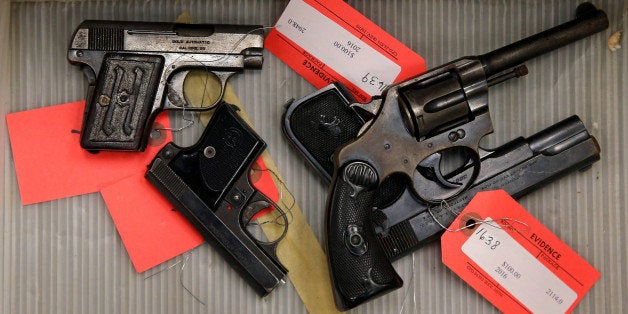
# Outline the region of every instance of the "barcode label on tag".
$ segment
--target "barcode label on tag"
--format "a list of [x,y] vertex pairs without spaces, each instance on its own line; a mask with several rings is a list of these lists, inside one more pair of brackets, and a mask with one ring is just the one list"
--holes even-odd
[[265,47],[318,88],[339,81],[345,84],[359,101],[367,101],[372,96],[379,95],[390,85],[401,80],[417,75],[425,71],[425,64],[423,59],[345,3],[338,0],[323,1],[307,0],[291,0],[265,41]]

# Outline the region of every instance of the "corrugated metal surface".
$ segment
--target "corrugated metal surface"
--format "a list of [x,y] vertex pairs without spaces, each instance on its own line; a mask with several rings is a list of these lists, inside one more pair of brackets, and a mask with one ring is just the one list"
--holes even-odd
[[[297,313],[306,311],[291,285],[283,287],[260,300],[219,256],[206,245],[191,251],[180,278],[179,272],[186,257],[182,255],[161,268],[180,262],[172,268],[145,280],[159,268],[139,275],[134,271],[101,197],[97,193],[21,207],[5,122],[0,119],[2,175],[0,190],[2,198],[1,229],[0,313],[58,312],[63,313]],[[579,114],[602,147],[602,160],[586,171],[569,175],[521,199],[523,206],[598,269],[603,276],[576,310],[582,313],[621,313],[628,297],[627,238],[628,231],[626,172],[628,165],[628,138],[623,128],[627,121],[628,47],[611,54],[606,47],[606,40],[612,32],[628,27],[628,5],[621,0],[595,2],[610,15],[611,28],[603,33],[529,62],[530,75],[490,91],[491,110],[496,132],[485,143],[491,147],[520,135],[527,136],[572,114]],[[87,18],[169,21],[187,10],[197,22],[273,24],[284,8],[286,1],[240,1],[13,1],[0,3],[0,64],[2,68],[0,114],[84,99],[86,82],[78,70],[66,62],[67,41],[76,25]],[[430,68],[461,56],[482,53],[571,19],[578,1],[540,0],[520,1],[349,1],[357,9],[425,58]],[[236,91],[259,132],[269,143],[271,154],[319,239],[324,238],[322,233],[326,190],[323,181],[304,163],[281,136],[279,122],[285,100],[304,96],[315,89],[274,57],[267,53],[263,71],[250,71],[232,80]],[[394,264],[406,283],[404,288],[359,308],[354,312],[379,313],[414,312],[492,312],[494,308],[440,263],[439,244],[429,245]],[[185,135],[176,135],[180,144],[191,144],[198,130]],[[180,279],[204,304],[199,303],[182,288]]]

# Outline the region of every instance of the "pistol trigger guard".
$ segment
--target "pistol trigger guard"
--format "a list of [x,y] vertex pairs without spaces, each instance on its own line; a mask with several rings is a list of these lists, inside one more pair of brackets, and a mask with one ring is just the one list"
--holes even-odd
[[244,224],[248,224],[255,215],[256,214],[262,210],[271,206],[270,203],[264,200],[258,200],[260,201],[255,201],[248,204],[243,211],[242,217],[242,221]]
[[287,214],[286,213],[281,207],[276,204],[273,203],[273,205],[274,209],[278,211],[284,226],[282,234],[274,241],[272,242],[276,245],[275,246],[287,235],[288,227],[289,223]]
[[88,65],[83,65],[79,68],[81,68],[81,70],[87,79],[89,85],[95,85],[96,83],[96,75],[94,70]]
[[[286,213],[277,205],[260,192],[254,192],[258,195],[253,198],[251,202],[244,207],[241,216],[242,229],[249,238],[251,239],[278,264],[281,264],[277,255],[277,248],[280,242],[284,239],[287,234],[288,224],[288,219]],[[272,206],[273,210],[278,210],[279,216],[274,219],[276,220],[266,221],[273,223],[278,224],[283,226],[281,235],[271,240],[264,240],[252,234],[247,228],[251,222],[251,219],[259,212]],[[266,235],[266,232],[262,230],[257,230],[260,231]],[[259,226],[267,222],[261,222]],[[283,220],[283,224],[279,221]]]
[[[177,109],[181,110],[183,109],[188,111],[201,112],[212,110],[223,101],[227,82],[236,72],[222,71],[211,71],[220,82],[220,89],[218,97],[208,106],[203,106],[203,104],[199,107],[191,106],[191,102],[187,98],[183,92],[183,86],[186,76],[191,71],[182,71],[176,73],[168,85],[168,96],[166,99],[170,102],[166,104],[165,109]],[[184,101],[178,105],[170,101],[171,94],[175,99],[178,98]],[[204,90],[203,92],[204,96],[206,93]],[[181,90],[181,94],[177,92]]]
[[[262,196],[262,198],[251,202],[243,209],[241,216],[241,222],[247,234],[259,244],[271,248],[275,248],[278,243],[286,236],[288,227],[288,218],[286,213],[276,204],[258,192],[255,192]],[[272,221],[267,221],[283,226],[281,235],[279,235],[276,239],[265,241],[258,239],[249,232],[246,228],[251,222],[252,218],[261,211],[272,206],[272,210],[276,210],[280,215]]]
[[235,73],[236,72],[220,71],[214,71],[216,72],[212,72],[217,76],[221,84],[221,88],[219,97],[216,99],[215,103],[208,108],[212,108],[222,101],[223,101],[224,96],[226,88],[226,85],[228,81]]

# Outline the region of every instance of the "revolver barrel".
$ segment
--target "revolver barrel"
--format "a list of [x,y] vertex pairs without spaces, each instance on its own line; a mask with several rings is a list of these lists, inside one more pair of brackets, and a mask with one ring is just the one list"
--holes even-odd
[[588,36],[592,35],[605,29],[610,25],[606,15],[603,11],[596,8],[589,2],[579,5],[576,11],[576,19],[570,21],[521,40],[480,56],[487,77],[489,77],[523,63],[528,60],[571,43]]

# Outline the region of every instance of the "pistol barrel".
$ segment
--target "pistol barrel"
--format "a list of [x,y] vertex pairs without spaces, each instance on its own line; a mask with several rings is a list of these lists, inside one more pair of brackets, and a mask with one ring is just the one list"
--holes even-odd
[[480,56],[487,77],[491,76],[521,64],[528,60],[571,43],[606,29],[609,25],[608,19],[604,11],[598,9],[590,3],[584,3],[579,5],[576,11],[576,19],[570,21],[503,47]]

